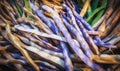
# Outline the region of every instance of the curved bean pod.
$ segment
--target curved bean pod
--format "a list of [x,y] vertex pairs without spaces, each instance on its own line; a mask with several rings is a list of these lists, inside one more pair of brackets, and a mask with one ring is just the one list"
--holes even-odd
[[91,61],[86,55],[84,55],[83,51],[78,47],[74,44],[76,43],[73,43],[73,40],[68,32],[68,31],[63,24],[62,21],[59,16],[57,12],[54,11],[49,7],[45,5],[43,5],[42,8],[48,12],[50,12],[52,15],[52,17],[56,23],[59,28],[62,32],[66,39],[68,43],[74,51],[83,61],[84,62],[89,66],[94,69],[100,71],[100,70],[103,71],[103,69],[96,64]]
[[81,30],[84,37],[84,39],[85,37],[87,41],[90,46],[92,46],[93,50],[95,50],[95,53],[98,54],[99,54],[98,48],[95,44],[91,37],[87,34],[86,30],[82,24],[79,20],[76,20]]
[[[102,41],[98,36],[95,36],[94,39],[95,39],[94,43],[99,46],[101,46],[110,48],[114,48],[117,47],[110,44],[106,44],[103,42]],[[78,15],[73,9],[73,12],[76,18],[80,21],[81,21],[81,22],[85,27],[86,29],[92,31],[93,30],[91,26],[80,16],[79,17],[79,13]]]
[[[40,10],[36,9],[36,8],[31,2],[30,4],[32,8],[43,21],[51,28],[53,32],[54,32],[58,35],[61,36],[61,35],[56,27],[56,26],[53,25],[49,19],[48,21],[48,18],[43,15]],[[68,54],[68,50],[66,44],[62,42],[60,42],[60,44],[63,50],[63,54],[65,58],[65,63],[66,61],[65,66],[66,64],[66,70],[71,71],[73,71],[73,68],[72,63],[70,59]]]
[[55,32],[56,26],[55,28],[54,24],[52,24],[50,20],[45,16],[44,15],[42,12],[42,10],[38,10],[33,3],[30,2],[30,5],[33,10],[38,16],[40,18],[46,23],[44,24],[47,24],[50,29],[54,32]]
[[81,48],[83,48],[87,56],[92,59],[91,51],[87,43],[83,38],[82,32],[78,32],[74,27],[71,27],[73,26],[69,24],[65,19],[65,17],[62,18],[62,19],[67,28],[74,34],[79,42],[80,42]]

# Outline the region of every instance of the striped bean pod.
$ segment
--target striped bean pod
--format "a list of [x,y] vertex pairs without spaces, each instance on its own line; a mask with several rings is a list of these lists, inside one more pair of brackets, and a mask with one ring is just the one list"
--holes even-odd
[[[57,56],[62,57],[62,54],[60,53],[55,52],[55,50],[58,51],[58,49],[54,49],[54,52],[53,50],[49,50],[42,47],[32,41],[26,41],[32,46],[34,46],[39,48],[40,50],[50,54],[53,55]],[[20,36],[16,34],[14,34],[22,40],[20,41],[24,41],[23,42],[27,40],[21,36]],[[31,36],[30,38],[32,38]],[[28,36],[29,36],[29,35],[28,34]]]
[[71,60],[69,56],[69,53],[68,48],[65,43],[61,42],[60,44],[63,50],[63,54],[65,62],[65,66],[67,71],[73,71],[73,66]]
[[50,20],[42,13],[42,10],[37,9],[33,3],[30,3],[30,5],[33,10],[38,16],[40,18],[44,21],[42,22],[46,22],[44,23],[47,24],[48,28],[49,27],[54,33],[56,28],[54,25],[55,24],[52,24]]
[[[41,10],[37,10],[37,8],[35,11],[35,6],[31,3],[30,3],[32,8],[37,14],[48,26],[49,27],[50,27],[53,32],[60,36],[61,36],[61,35],[58,30],[56,26],[54,24],[53,25],[49,19],[48,21],[48,18],[43,15],[40,11]],[[66,64],[65,62],[66,70],[68,71],[73,71],[73,68],[72,63],[70,59],[68,54],[68,50],[66,44],[62,42],[60,42],[60,44],[63,50],[63,54],[65,58],[65,60]]]
[[[56,26],[44,15],[42,10],[37,9],[33,3],[31,2],[30,1],[30,5],[33,10],[42,21],[52,30],[52,32],[56,33],[59,32]],[[57,40],[56,43],[58,43]]]
[[[69,71],[73,71],[73,66],[71,60],[69,56],[69,53],[67,45],[63,42],[60,42],[60,46],[62,47],[63,51],[63,55],[65,59],[64,58],[65,62],[66,70]],[[58,31],[60,30],[56,29],[55,31],[57,31],[56,34],[60,36],[62,36]],[[55,25],[55,27],[56,27],[56,26]]]
[[[69,71],[73,71],[73,66],[71,60],[69,56],[69,53],[67,45],[63,42],[60,42],[60,46],[62,47],[63,51],[63,55],[65,59],[64,58],[65,62],[66,70]],[[56,30],[55,30],[57,35],[62,36],[59,32],[59,29],[57,27]],[[55,27],[56,27],[56,26],[55,25]]]
[[45,37],[54,39],[66,42],[65,38],[63,37],[57,36],[59,35],[51,34],[47,34],[43,32],[41,32],[35,29],[26,28],[22,26],[18,25],[15,25],[14,27],[19,30],[22,31],[26,32],[33,33],[42,37]]
[[35,18],[36,21],[34,22],[35,24],[36,25],[41,29],[45,31],[47,33],[52,34],[52,32],[50,28],[45,24],[44,23],[40,18],[39,20],[39,17],[35,15],[34,15],[30,12],[24,7],[19,3],[18,3],[21,8],[24,12],[28,14],[34,18]]
[[[73,71],[73,66],[71,60],[69,56],[69,53],[67,45],[63,42],[60,42],[60,46],[62,47],[63,51],[63,55],[65,59],[64,58],[65,62],[66,70],[69,71]],[[56,29],[57,32],[56,33],[57,35],[62,36],[58,31],[58,29]]]
[[92,57],[91,53],[92,53],[87,43],[84,39],[82,33],[83,32],[78,32],[75,28],[66,21],[65,17],[62,17],[62,19],[67,28],[75,35],[80,44],[82,49],[84,49],[85,52],[88,57],[92,59]]
[[[76,29],[80,32],[80,29],[79,28],[77,24],[74,16],[70,8],[64,4],[63,3],[64,8],[68,11],[67,14],[69,14],[70,18],[71,16],[72,23]],[[81,30],[83,33],[84,31],[83,36],[88,37],[86,38],[89,44],[90,45],[94,48],[96,53],[99,54],[98,48],[94,43],[87,33],[88,32],[85,32],[84,28],[82,29]]]
[[63,5],[64,7],[67,11],[68,17],[69,15],[72,21],[72,24],[79,32],[80,30],[77,24],[74,16],[70,8],[68,7],[64,4]]
[[[94,38],[95,40],[94,41],[96,45],[106,47],[111,48],[113,48],[116,47],[110,44],[106,44],[103,42],[102,41],[98,36],[95,36]],[[77,14],[74,10],[73,12],[74,14],[77,19],[81,21],[81,22],[85,27],[87,30],[92,31],[93,30],[91,26],[81,17],[80,18],[79,14]]]
[[62,70],[64,70],[64,62],[61,58],[54,56],[51,55],[45,52],[40,50],[37,48],[30,46],[26,46],[26,50],[28,50],[32,52],[37,54],[38,56],[39,54],[39,58],[40,57],[51,63],[56,65],[56,66]]
[[85,55],[84,54],[82,50],[78,47],[74,44],[76,43],[73,43],[73,40],[68,31],[62,22],[62,21],[59,16],[57,12],[54,11],[49,7],[45,5],[43,5],[42,8],[48,12],[52,14],[52,17],[56,23],[59,28],[62,32],[66,39],[68,43],[74,51],[83,61],[84,62],[89,66],[94,69],[100,71],[100,70],[103,71],[101,67],[94,63]]
[[98,48],[95,44],[91,37],[87,34],[86,30],[80,21],[76,19],[77,22],[81,30],[84,37],[84,39],[85,37],[87,41],[90,46],[92,46],[92,47],[95,51],[96,54],[99,54]]
[[49,43],[41,39],[38,40],[33,37],[33,36],[26,34],[25,35],[29,40],[38,44],[41,46],[54,51],[61,52],[62,50],[57,47],[56,47]]
[[50,50],[48,50],[40,46],[33,42],[29,42],[31,43],[31,46],[38,48],[38,49],[47,53],[51,55],[58,56],[56,57],[61,57],[62,59],[63,55],[64,54],[60,53]]

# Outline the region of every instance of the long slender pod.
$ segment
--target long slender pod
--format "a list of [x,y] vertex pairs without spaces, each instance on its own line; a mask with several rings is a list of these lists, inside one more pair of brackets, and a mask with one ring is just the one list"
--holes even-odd
[[63,21],[66,26],[76,37],[80,44],[82,49],[84,49],[84,50],[86,54],[89,58],[92,58],[91,51],[87,43],[83,38],[82,32],[79,33],[74,27],[71,27],[73,26],[69,24],[65,19],[65,17],[61,19],[63,20]]
[[[43,12],[40,12],[43,10],[39,11],[41,10],[36,9],[36,8],[31,2],[30,4],[32,8],[43,21],[50,27],[53,32],[60,36],[61,36],[61,35],[58,30],[56,26],[45,16],[41,13]],[[65,62],[66,70],[69,71],[73,71],[73,68],[72,63],[68,54],[68,49],[65,43],[64,42],[60,42],[60,44],[63,50],[63,54],[65,58]]]
[[[106,47],[110,48],[114,48],[117,47],[110,44],[106,44],[103,42],[102,41],[98,36],[95,36],[94,38],[95,40],[94,41],[96,45]],[[73,12],[76,18],[80,21],[81,21],[81,22],[85,27],[86,29],[92,31],[93,30],[91,26],[80,16],[79,17],[79,13],[78,15],[73,9]]]
[[42,8],[47,11],[51,13],[52,15],[52,17],[55,21],[57,25],[62,32],[66,39],[68,43],[75,52],[84,62],[85,63],[92,68],[97,70],[100,71],[100,70],[103,71],[103,69],[101,67],[94,63],[85,55],[84,54],[80,48],[73,43],[73,39],[72,38],[68,32],[68,31],[62,23],[62,21],[59,16],[57,12],[54,11],[49,7],[45,5],[43,5]]

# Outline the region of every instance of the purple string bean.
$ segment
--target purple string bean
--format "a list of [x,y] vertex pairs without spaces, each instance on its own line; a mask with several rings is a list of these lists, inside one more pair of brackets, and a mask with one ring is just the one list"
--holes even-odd
[[[47,17],[43,15],[41,11],[37,9],[36,8],[31,2],[30,4],[32,8],[37,14],[48,26],[49,27],[50,27],[53,32],[60,36],[61,36],[61,35],[58,30],[56,26],[53,24],[52,24],[50,20],[49,21]],[[65,59],[66,64],[65,62],[66,69],[68,71],[73,71],[73,68],[72,63],[68,54],[68,50],[66,44],[64,42],[60,42],[60,44],[63,50],[63,54],[65,58]]]
[[[67,13],[70,17],[72,21],[73,26],[80,32],[80,30],[77,24],[74,16],[70,8],[64,4],[63,3],[64,8],[68,11]],[[84,32],[83,35],[84,36],[88,37],[86,38],[89,44],[93,47],[94,47],[95,50],[97,54],[99,54],[98,49],[98,48],[94,43],[87,33],[88,32]],[[83,30],[84,28],[81,30],[84,31],[86,30]],[[72,26],[71,25],[71,27],[72,27]]]
[[[79,15],[76,11],[73,10],[73,12],[76,18],[84,25],[87,30],[92,31],[93,30],[91,26],[80,16]],[[94,41],[96,45],[106,47],[110,48],[114,48],[116,47],[110,44],[106,44],[103,42],[102,41],[98,36],[95,36],[94,38],[95,40]]]
[[70,8],[68,7],[64,4],[63,5],[64,7],[67,11],[67,13],[70,17],[72,21],[72,24],[79,32],[80,30],[77,24],[74,16]]
[[70,35],[68,31],[62,22],[62,21],[59,16],[57,12],[52,10],[51,8],[45,5],[43,5],[42,8],[48,12],[52,14],[52,17],[60,30],[60,32],[61,30],[66,39],[68,43],[75,52],[83,61],[84,62],[89,66],[94,69],[100,71],[101,70],[102,71],[102,68],[96,64],[91,61],[86,55],[84,55],[83,51],[78,47],[74,44],[76,43],[73,43],[73,40]]
[[92,45],[93,50],[95,50],[95,53],[98,54],[99,54],[98,48],[95,44],[91,37],[87,34],[86,30],[80,21],[76,19],[77,22],[81,30],[84,37],[85,39],[86,37],[86,40],[91,47]]
[[[69,53],[67,45],[63,42],[60,42],[60,46],[62,47],[63,51],[63,55],[65,59],[64,58],[65,62],[65,66],[67,71],[73,71],[73,66],[71,60],[69,56]],[[56,31],[57,35],[62,36],[58,31],[60,29],[56,29],[57,33]]]
[[25,35],[29,40],[38,44],[43,47],[54,51],[61,52],[61,50],[57,47],[56,47],[49,43],[41,39],[38,39],[38,40],[31,36],[32,35],[25,34]]
[[54,24],[52,24],[50,20],[43,14],[42,10],[37,9],[34,4],[30,2],[30,5],[33,10],[38,16],[40,18],[44,21],[42,22],[46,22],[44,23],[47,24],[47,25],[53,32],[57,32],[55,31],[56,27],[55,28]]
[[76,37],[79,42],[80,42],[81,48],[83,48],[86,54],[89,58],[92,58],[91,51],[87,43],[83,38],[83,36],[81,32],[79,32],[71,25],[66,21],[65,17],[62,17],[62,19],[67,28],[74,34],[75,34]]

